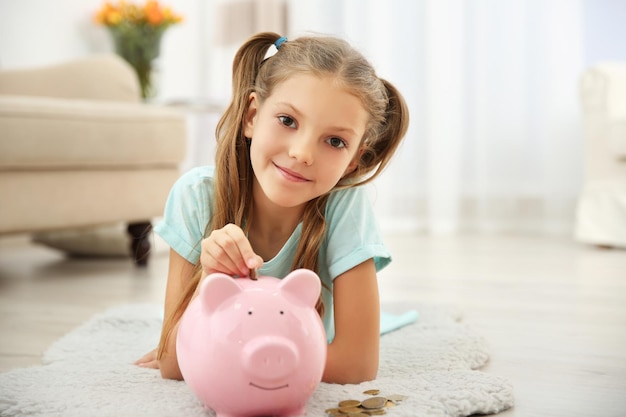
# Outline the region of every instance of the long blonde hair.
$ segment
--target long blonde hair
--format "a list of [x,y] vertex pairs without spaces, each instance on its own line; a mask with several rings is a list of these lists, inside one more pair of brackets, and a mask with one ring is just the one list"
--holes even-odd
[[[206,229],[205,236],[230,223],[249,228],[248,220],[252,209],[252,182],[253,174],[249,151],[249,143],[243,132],[250,94],[255,91],[261,104],[270,95],[277,85],[296,74],[309,74],[319,76],[332,76],[344,88],[359,99],[370,116],[366,130],[361,142],[358,165],[354,170],[343,177],[333,190],[361,185],[373,180],[385,168],[404,136],[408,127],[408,110],[402,96],[392,84],[378,77],[370,63],[357,51],[341,39],[320,36],[302,37],[282,43],[277,53],[269,58],[265,59],[267,51],[281,36],[275,33],[268,32],[255,35],[242,45],[234,58],[232,80],[232,99],[216,128],[217,145],[216,156],[214,200],[212,204],[213,216]],[[302,233],[292,265],[292,269],[305,268],[318,272],[319,250],[326,234],[325,208],[330,192],[308,202],[303,213],[302,224]],[[201,278],[202,268],[198,261],[195,271],[173,312],[165,318],[158,354],[160,359],[170,333],[186,309]],[[323,315],[324,307],[320,297],[317,310]]]

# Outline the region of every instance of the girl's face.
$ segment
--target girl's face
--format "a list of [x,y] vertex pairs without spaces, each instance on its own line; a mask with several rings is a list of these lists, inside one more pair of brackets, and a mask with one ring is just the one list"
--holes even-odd
[[361,139],[365,132],[368,115],[358,98],[335,84],[334,78],[300,74],[292,77],[276,86],[272,94],[261,104],[255,92],[250,95],[250,105],[244,128],[245,137],[251,138],[251,163],[255,175],[254,194],[280,207],[289,208],[300,207],[309,201],[331,190],[343,176],[356,167]]

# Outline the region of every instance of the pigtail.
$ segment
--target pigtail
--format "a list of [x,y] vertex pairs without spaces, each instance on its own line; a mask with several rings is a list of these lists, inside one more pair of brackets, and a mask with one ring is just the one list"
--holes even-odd
[[281,36],[275,33],[267,32],[255,35],[240,47],[235,56],[232,69],[232,100],[216,127],[216,136],[218,143],[216,151],[215,194],[214,213],[212,221],[207,230],[207,234],[212,230],[219,229],[230,222],[243,227],[247,216],[251,210],[252,198],[252,172],[249,151],[249,144],[243,133],[245,118],[248,108],[250,94],[254,91],[256,78],[268,49]]
[[[319,255],[320,249],[326,234],[326,229],[325,208],[330,194],[327,193],[307,203],[302,218],[302,229],[300,238],[292,266],[292,270],[300,268],[305,268],[319,273]],[[323,317],[325,308],[321,294],[317,303],[316,308],[321,317]],[[330,290],[326,284],[322,281],[322,285],[325,289]]]
[[388,95],[388,104],[385,114],[385,121],[382,126],[383,128],[380,138],[374,145],[375,152],[382,156],[378,172],[382,171],[386,166],[400,144],[408,129],[409,123],[409,115],[408,108],[404,99],[395,86],[383,79],[381,79]]
[[408,129],[409,123],[409,113],[408,108],[404,99],[395,86],[381,78],[382,83],[387,95],[387,105],[384,114],[384,119],[380,125],[376,137],[367,139],[363,149],[356,175],[354,177],[360,177],[376,168],[374,172],[365,179],[356,184],[361,185],[371,181],[379,175],[386,167],[400,144]]

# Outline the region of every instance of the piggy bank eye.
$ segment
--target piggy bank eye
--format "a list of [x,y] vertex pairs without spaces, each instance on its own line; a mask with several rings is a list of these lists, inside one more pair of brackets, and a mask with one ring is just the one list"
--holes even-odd
[[253,310],[251,309],[249,310],[248,311],[248,315],[252,315],[253,314]]
[[284,311],[282,310],[280,310],[280,314],[283,315],[284,315]]

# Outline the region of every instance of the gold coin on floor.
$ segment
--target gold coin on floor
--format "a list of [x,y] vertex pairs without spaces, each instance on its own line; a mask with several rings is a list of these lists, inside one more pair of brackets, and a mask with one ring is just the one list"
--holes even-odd
[[330,414],[335,414],[340,413],[340,412],[339,408],[330,408],[325,410],[325,413]]
[[385,406],[387,402],[387,398],[383,397],[374,397],[364,400],[361,404],[363,408],[370,409],[379,409],[385,407]]
[[371,389],[363,392],[363,394],[370,395],[377,395],[381,392],[380,391],[379,389]]
[[361,402],[357,400],[353,400],[349,399],[350,400],[345,400],[338,403],[339,408],[350,407],[357,407],[361,405]]
[[362,409],[358,406],[356,407],[341,407],[340,406],[339,411],[344,414],[358,413],[362,411]]

